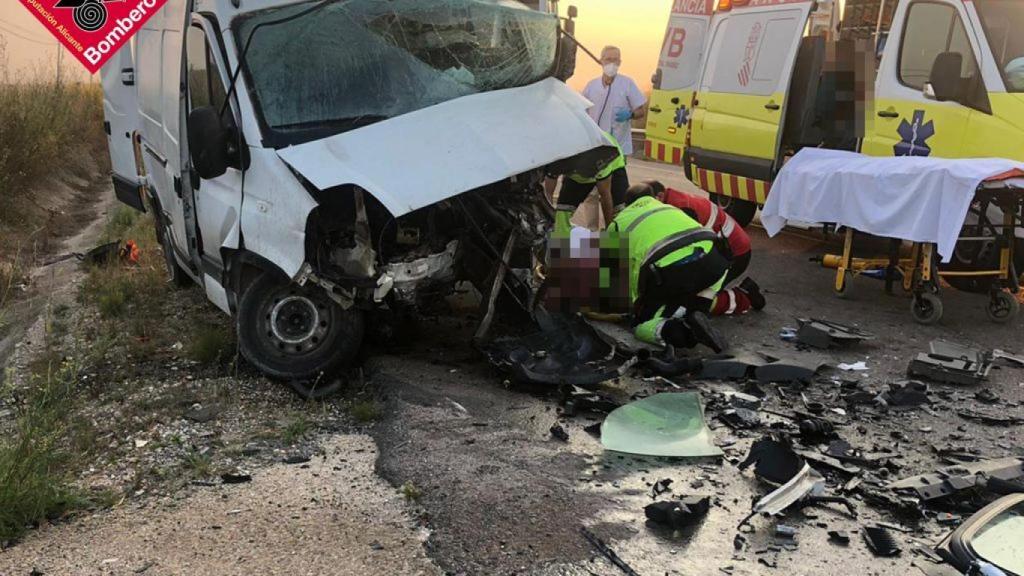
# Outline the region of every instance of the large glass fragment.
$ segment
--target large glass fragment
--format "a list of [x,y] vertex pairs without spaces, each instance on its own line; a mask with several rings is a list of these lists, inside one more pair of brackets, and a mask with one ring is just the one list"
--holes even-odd
[[706,423],[699,393],[688,392],[684,393],[664,393],[651,396],[618,408],[609,415],[602,426],[601,440],[604,447],[609,450],[641,455],[671,457],[709,457],[723,455],[722,451],[712,443],[712,435]]

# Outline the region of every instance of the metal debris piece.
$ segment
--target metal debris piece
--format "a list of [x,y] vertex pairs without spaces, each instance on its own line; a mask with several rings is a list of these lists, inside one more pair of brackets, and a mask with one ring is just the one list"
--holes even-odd
[[842,439],[838,439],[831,442],[826,450],[825,454],[834,458],[842,462],[848,462],[858,466],[867,467],[876,467],[882,465],[889,457],[877,454],[866,454],[862,451],[853,447],[850,443]]
[[920,353],[910,364],[908,368],[908,374],[913,377],[921,377],[952,384],[965,385],[973,385],[981,383],[987,379],[992,365],[992,357],[990,353],[943,341],[933,341],[930,346],[930,353]]
[[250,482],[252,479],[251,475],[247,473],[239,471],[233,471],[221,474],[221,479],[224,484],[237,484]]
[[877,526],[863,527],[863,535],[868,547],[876,556],[885,557],[893,557],[900,554],[900,549],[894,538],[886,529]]
[[1016,356],[1002,350],[996,349],[991,352],[992,359],[997,360],[1005,360],[1016,365],[1019,367],[1024,367],[1024,357]]
[[875,335],[850,326],[824,320],[810,319],[798,319],[800,326],[796,333],[796,338],[799,342],[816,348],[825,349],[837,346],[846,346],[866,340],[875,340]]
[[601,438],[602,445],[608,450],[641,455],[671,457],[705,457],[722,456],[722,452],[712,441],[712,436],[706,423],[699,393],[688,392],[684,393],[661,393],[628,404],[617,409],[608,415],[602,427]]
[[850,538],[847,532],[838,530],[828,531],[829,540],[839,545],[843,546],[847,546],[850,542]]
[[828,468],[846,474],[853,476],[859,475],[863,471],[859,467],[845,463],[828,455],[808,450],[797,450],[796,452],[799,456],[812,463],[821,467]]
[[645,514],[648,520],[658,524],[669,526],[675,529],[680,529],[693,524],[705,516],[710,508],[710,496],[691,496],[676,500],[651,503],[645,507]]
[[798,422],[801,440],[805,442],[818,443],[834,437],[835,433],[834,425],[826,419],[814,417],[803,419]]
[[1009,482],[1024,478],[1024,459],[1011,457],[970,464],[963,464],[945,468],[934,473],[919,475],[889,483],[888,488],[895,491],[914,491],[920,499],[927,501],[947,496],[956,492],[984,484],[991,479]]
[[803,468],[789,481],[773,492],[762,498],[754,504],[751,514],[740,523],[745,524],[753,515],[762,514],[773,516],[780,514],[789,507],[806,498],[823,495],[825,485],[825,478],[819,473],[804,462]]
[[791,539],[789,540],[795,539],[797,533],[797,529],[791,526],[779,524],[775,528],[775,536],[778,538]]
[[639,574],[611,549],[606,543],[585,527],[581,527],[580,530],[585,539],[601,553],[610,562],[624,572],[628,576],[639,576]]

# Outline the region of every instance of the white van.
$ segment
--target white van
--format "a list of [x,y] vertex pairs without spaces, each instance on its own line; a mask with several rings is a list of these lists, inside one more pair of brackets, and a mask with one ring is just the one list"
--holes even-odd
[[345,367],[359,347],[368,313],[405,308],[449,292],[457,281],[469,280],[487,295],[501,277],[510,298],[529,305],[538,286],[532,273],[542,256],[552,217],[541,188],[544,172],[598,171],[615,153],[585,110],[589,104],[558,79],[568,77],[576,53],[556,16],[509,0],[171,0],[103,70],[106,116],[117,196],[139,210],[152,209],[173,282],[199,282],[212,302],[236,319],[241,352],[269,376],[306,380]]

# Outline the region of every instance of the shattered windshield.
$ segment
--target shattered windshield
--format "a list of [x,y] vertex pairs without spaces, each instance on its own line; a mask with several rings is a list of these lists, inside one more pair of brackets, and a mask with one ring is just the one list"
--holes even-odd
[[1024,34],[1020,34],[1024,26],[1024,4],[1017,0],[983,0],[975,3],[981,18],[990,45],[998,67],[1006,80],[1007,90],[1014,92],[1024,92]]
[[[554,16],[527,9],[522,4],[509,0],[343,0],[291,21],[257,29],[246,57],[246,70],[262,120],[279,144],[292,144],[350,130],[467,95],[528,85],[547,77],[554,68],[559,23]],[[238,45],[243,47],[250,33],[258,24],[272,22],[309,10],[311,1],[280,8],[263,10],[239,18],[234,27]]]
[[1002,569],[1017,574],[1024,574],[1024,502],[1003,512],[980,529],[975,535],[970,544],[976,554],[986,561]]

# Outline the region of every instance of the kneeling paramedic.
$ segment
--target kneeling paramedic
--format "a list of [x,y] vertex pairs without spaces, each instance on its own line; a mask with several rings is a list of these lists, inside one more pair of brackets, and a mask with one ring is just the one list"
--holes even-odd
[[710,324],[707,316],[716,295],[722,288],[730,263],[716,248],[717,235],[680,210],[662,203],[654,197],[650,186],[639,186],[630,189],[627,199],[627,207],[619,213],[609,227],[607,236],[617,240],[626,253],[619,256],[628,258],[630,299],[633,305],[635,336],[644,342],[690,348],[702,343],[718,353],[726,348],[725,341]]
[[599,194],[601,210],[606,223],[612,221],[616,212],[622,209],[625,201],[626,193],[630,185],[626,169],[626,160],[618,143],[611,135],[605,134],[618,150],[618,156],[600,170],[596,175],[586,176],[576,173],[568,174],[563,180],[556,207],[555,226],[555,235],[562,238],[568,237],[573,226],[571,222],[574,213],[596,187]]
[[766,306],[766,301],[757,283],[748,276],[744,277],[751,261],[752,252],[750,238],[742,227],[727,213],[708,198],[665,187],[661,182],[651,180],[637,186],[650,186],[653,190],[654,196],[661,202],[680,209],[703,226],[719,235],[724,240],[718,244],[719,251],[731,262],[723,290],[717,295],[711,310],[712,316],[745,314],[751,310],[761,310]]

